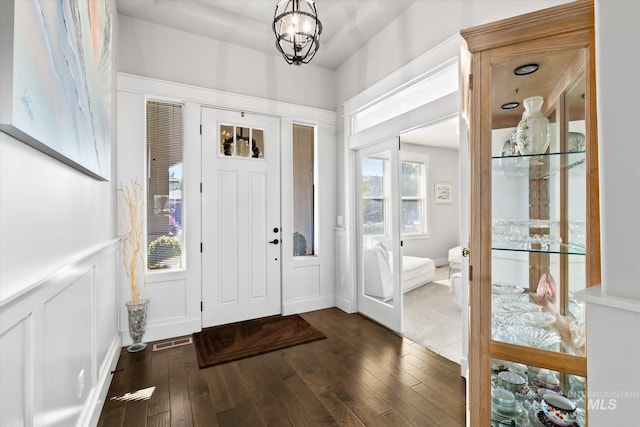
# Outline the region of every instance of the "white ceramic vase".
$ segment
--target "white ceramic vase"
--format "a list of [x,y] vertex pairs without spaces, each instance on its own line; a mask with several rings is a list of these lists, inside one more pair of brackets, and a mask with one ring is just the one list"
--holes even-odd
[[542,114],[541,109],[544,100],[542,96],[535,96],[524,99],[523,104],[525,109],[522,118],[517,127],[516,134],[518,149],[522,155],[533,155],[545,153],[548,148],[550,141],[550,127],[549,120]]

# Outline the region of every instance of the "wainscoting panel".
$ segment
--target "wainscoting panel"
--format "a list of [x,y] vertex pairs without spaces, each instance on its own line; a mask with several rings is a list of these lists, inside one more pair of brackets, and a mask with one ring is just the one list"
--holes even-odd
[[4,302],[0,307],[0,398],[3,406],[0,412],[0,426],[45,425],[49,426],[92,425],[99,415],[111,380],[110,372],[115,367],[121,345],[118,323],[118,285],[116,281],[118,240],[114,239],[92,247],[74,257],[54,274],[30,286],[28,291]]
[[302,260],[294,261],[294,266],[291,270],[291,278],[289,286],[283,290],[283,314],[286,315],[296,313],[301,313],[335,306],[335,294],[332,292],[327,292],[323,289],[322,270],[319,260],[313,258],[310,260]]
[[304,266],[295,266],[292,270],[292,276],[291,285],[284,296],[285,301],[292,301],[304,298],[314,297],[320,295],[320,265],[308,265]]
[[[145,276],[146,285],[144,295],[149,301],[147,316],[147,326],[143,341],[147,342],[171,338],[186,335],[201,329],[201,323],[200,312],[194,310],[194,296],[189,294],[188,283],[188,270],[180,269],[174,270],[147,272]],[[122,302],[120,306],[121,314],[120,328],[122,335],[122,342],[125,346],[132,343],[128,330],[128,324],[127,313],[124,302],[130,299],[128,292],[123,294]],[[197,295],[197,301],[201,300]]]
[[[105,251],[100,259],[94,266],[94,296],[95,318],[96,360],[98,363],[103,362],[103,366],[98,365],[97,377],[110,374],[109,353],[112,349],[115,337],[113,332],[118,330],[119,322],[119,313],[117,309],[118,303],[118,274],[117,269],[119,266],[118,245],[114,245]],[[119,342],[119,336],[117,338]]]
[[28,370],[31,357],[29,345],[29,338],[30,318],[28,317],[16,324],[0,336],[0,401],[2,405],[0,412],[0,426],[26,426],[30,410],[31,402],[28,396],[29,389],[28,385],[30,376]]
[[186,297],[186,280],[182,279],[180,280],[171,280],[154,282],[147,285],[145,295],[150,301],[148,308],[148,322],[149,326],[153,325],[155,319],[161,319],[165,321],[169,319],[180,319],[185,318],[187,314]]
[[352,290],[351,282],[352,274],[349,267],[349,259],[347,232],[343,229],[335,229],[335,242],[336,276],[337,285],[336,296],[336,306],[348,313],[355,312],[356,308],[355,299],[355,294]]
[[93,301],[93,268],[91,268],[72,283],[44,304],[44,381],[45,403],[44,416],[50,426],[69,426],[79,417],[91,385],[93,375],[92,366],[92,357],[93,305],[89,302]]

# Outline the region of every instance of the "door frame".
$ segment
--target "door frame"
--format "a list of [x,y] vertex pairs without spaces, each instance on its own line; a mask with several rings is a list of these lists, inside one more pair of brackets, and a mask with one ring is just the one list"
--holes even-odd
[[[469,232],[469,171],[468,140],[464,123],[465,118],[461,111],[461,88],[455,92],[379,123],[358,132],[354,131],[354,122],[362,109],[372,107],[384,100],[397,94],[400,88],[407,91],[453,61],[458,62],[458,77],[463,59],[460,54],[460,35],[456,34],[442,43],[437,50],[431,51],[348,100],[344,104],[343,124],[344,152],[343,162],[345,184],[344,195],[345,230],[347,244],[344,250],[346,260],[343,267],[338,272],[339,277],[346,276],[350,283],[347,293],[338,291],[336,298],[336,305],[345,311],[351,313],[358,311],[358,283],[356,275],[358,258],[357,253],[357,237],[356,226],[357,222],[356,171],[356,150],[364,146],[371,141],[389,138],[420,127],[426,126],[456,115],[460,117],[460,208],[460,243],[463,247],[467,246],[467,239]],[[468,345],[469,333],[468,314],[464,308],[469,305],[468,258],[463,258],[461,263],[462,275],[461,291],[463,351],[461,363],[461,375],[466,377],[468,370]]]

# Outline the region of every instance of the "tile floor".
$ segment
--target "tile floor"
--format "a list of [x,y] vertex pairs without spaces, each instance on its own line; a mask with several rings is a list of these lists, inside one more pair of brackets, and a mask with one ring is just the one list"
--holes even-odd
[[449,286],[441,283],[447,283],[448,271],[448,266],[436,269],[434,281],[418,288],[404,295],[403,320],[403,326],[402,335],[455,362],[460,363],[462,352],[461,325],[461,309],[453,303],[452,296],[449,292]]

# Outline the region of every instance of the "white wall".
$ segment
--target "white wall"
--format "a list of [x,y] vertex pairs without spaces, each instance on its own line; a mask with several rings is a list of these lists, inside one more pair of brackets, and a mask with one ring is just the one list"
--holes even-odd
[[268,54],[214,40],[131,18],[121,15],[120,26],[122,44],[119,59],[119,71],[121,72],[240,94],[295,104],[333,110],[335,101],[333,71],[309,64],[299,67],[288,65],[280,55],[273,54]]
[[[457,150],[452,150],[413,144],[402,144],[402,159],[411,159],[411,152],[429,155],[428,197],[429,231],[429,238],[403,238],[403,255],[425,257],[433,259],[438,266],[447,264],[448,250],[459,245],[460,198],[459,175],[459,158]],[[452,184],[452,204],[436,204],[434,196],[435,182],[448,182]]]
[[[0,132],[0,373],[2,379],[0,387],[0,425],[29,425],[35,421],[52,425],[71,425],[81,420],[86,424],[99,410],[110,380],[110,369],[119,354],[119,347],[116,275],[119,251],[116,238],[115,199],[116,164],[112,161],[111,182],[97,181],[5,134]],[[117,44],[117,11],[113,0],[111,6],[114,28],[112,78],[114,94]],[[116,154],[116,100],[112,100],[111,120],[112,160]],[[85,391],[79,399],[76,395],[77,376],[83,369],[85,373]]]
[[596,0],[596,49],[599,161],[600,168],[602,260],[602,286],[590,289],[582,294],[587,301],[587,325],[588,391],[592,406],[589,415],[589,426],[635,425],[640,417],[640,372],[637,368],[640,357],[640,337],[638,333],[640,326],[640,265],[637,261],[637,243],[640,238],[640,229],[637,225],[638,198],[634,186],[640,179],[640,169],[635,164],[640,155],[640,145],[633,142],[637,126],[637,100],[640,96],[640,86],[637,81],[640,69],[637,41],[640,37],[638,22],[640,3],[636,1],[614,0]]
[[601,199],[601,227],[602,231],[603,291],[608,295],[640,300],[640,287],[637,282],[640,277],[640,265],[637,261],[637,243],[640,239],[640,229],[637,225],[637,210],[640,206],[640,199],[633,197],[635,184],[640,181],[640,170],[637,166],[637,161],[640,157],[640,144],[633,142],[637,133],[637,101],[640,97],[640,86],[636,78],[640,73],[640,55],[638,51],[637,41],[640,37],[639,17],[640,13],[640,3],[634,0],[596,1],[596,61],[604,66],[597,67],[597,89]]

